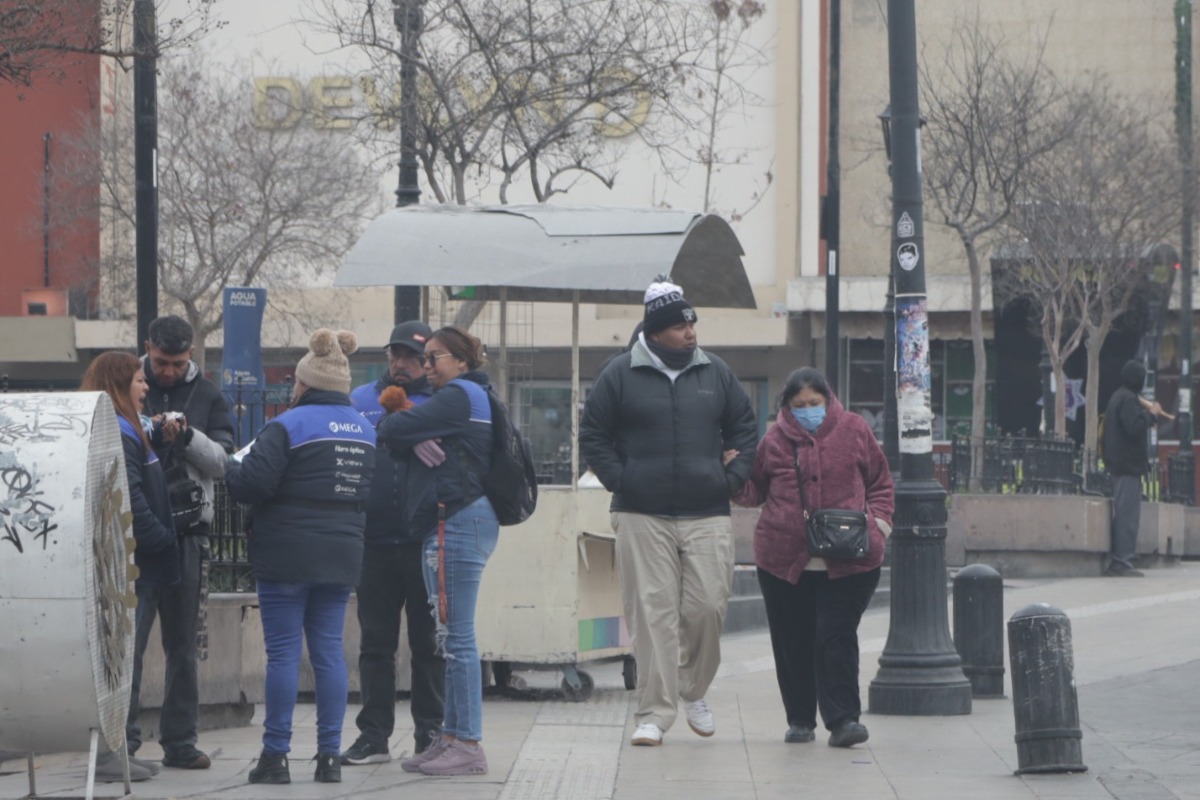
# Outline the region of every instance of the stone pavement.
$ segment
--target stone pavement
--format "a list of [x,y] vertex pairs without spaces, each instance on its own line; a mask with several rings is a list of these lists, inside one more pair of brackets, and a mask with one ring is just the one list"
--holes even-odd
[[[233,800],[391,796],[493,800],[590,800],[795,798],[803,795],[840,800],[903,798],[907,800],[1039,798],[1043,800],[1200,800],[1200,562],[1148,571],[1146,579],[1081,579],[1005,582],[1005,617],[1031,602],[1049,602],[1071,616],[1086,774],[1017,777],[1011,700],[976,701],[972,714],[959,717],[892,717],[864,715],[872,736],[868,744],[849,750],[828,748],[822,735],[814,744],[788,745],[765,631],[725,637],[723,668],[708,697],[717,719],[717,735],[707,740],[693,735],[681,718],[659,748],[631,748],[631,693],[623,691],[619,663],[589,666],[598,688],[588,703],[566,703],[553,689],[559,677],[551,672],[523,673],[534,690],[529,698],[490,697],[485,703],[485,743],[491,770],[487,777],[435,778],[405,774],[396,763],[344,769],[342,785],[312,784],[310,759],[315,751],[315,715],[311,705],[297,708],[291,786],[249,786],[244,778],[259,750],[260,714],[252,727],[203,733],[199,744],[214,756],[213,769],[195,773],[166,769],[155,779],[133,786],[138,798],[226,798]],[[38,788],[43,796],[82,796],[86,755],[51,754],[38,757]],[[863,698],[887,635],[888,611],[869,611],[861,629]],[[23,797],[28,792],[23,760],[0,765],[0,800]],[[400,729],[393,740],[397,757],[409,745],[412,729]],[[119,796],[120,784],[98,785],[98,797]],[[348,710],[346,740],[353,740],[355,708]],[[160,753],[153,742],[142,749],[144,758]],[[408,720],[406,703],[399,704],[398,721]]]

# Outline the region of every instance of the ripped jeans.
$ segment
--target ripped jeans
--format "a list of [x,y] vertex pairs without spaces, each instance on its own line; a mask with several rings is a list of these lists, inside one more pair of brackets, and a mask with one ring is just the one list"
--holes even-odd
[[[440,561],[437,531],[424,542],[423,571],[432,613],[436,620],[439,649],[444,653],[446,664],[445,702],[443,734],[469,741],[482,740],[482,678],[475,632],[475,611],[483,570],[497,543],[499,526],[494,510],[486,497],[481,497],[445,521],[445,551]],[[439,560],[444,572],[447,606],[447,620],[443,624],[438,613],[439,588]]]

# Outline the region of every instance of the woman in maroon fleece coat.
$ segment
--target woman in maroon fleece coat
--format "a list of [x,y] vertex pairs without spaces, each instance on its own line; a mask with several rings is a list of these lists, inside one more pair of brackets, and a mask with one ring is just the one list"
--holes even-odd
[[[777,420],[760,443],[749,481],[733,500],[741,506],[764,506],[755,532],[754,547],[758,576],[765,602],[778,679],[789,726],[786,742],[813,742],[818,706],[834,747],[849,747],[867,740],[868,731],[860,722],[858,624],[878,584],[886,534],[890,533],[894,503],[893,484],[886,459],[869,426],[859,415],[845,411],[831,391],[822,372],[806,367],[791,373],[782,394]],[[797,478],[797,459],[811,511],[836,508],[867,511],[870,546],[866,559],[852,561],[812,559],[807,552],[803,506]]]

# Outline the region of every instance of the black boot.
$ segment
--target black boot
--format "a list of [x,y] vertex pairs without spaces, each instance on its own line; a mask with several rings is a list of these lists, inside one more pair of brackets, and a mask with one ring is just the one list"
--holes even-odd
[[260,756],[256,766],[248,774],[249,784],[290,784],[290,776],[287,755],[280,753],[274,754],[263,751]]
[[331,783],[341,783],[341,762],[339,754],[335,752],[329,753],[318,753],[314,760],[318,763],[313,777],[316,782]]

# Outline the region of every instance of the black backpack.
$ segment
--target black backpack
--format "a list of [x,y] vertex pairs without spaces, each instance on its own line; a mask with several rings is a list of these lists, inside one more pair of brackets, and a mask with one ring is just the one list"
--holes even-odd
[[[515,426],[506,406],[489,387],[485,392],[491,409],[493,440],[491,465],[483,477],[482,486],[488,499],[491,503],[501,526],[516,525],[528,519],[536,508],[538,490],[530,443]],[[480,387],[467,381],[458,381],[470,393],[469,386]]]

